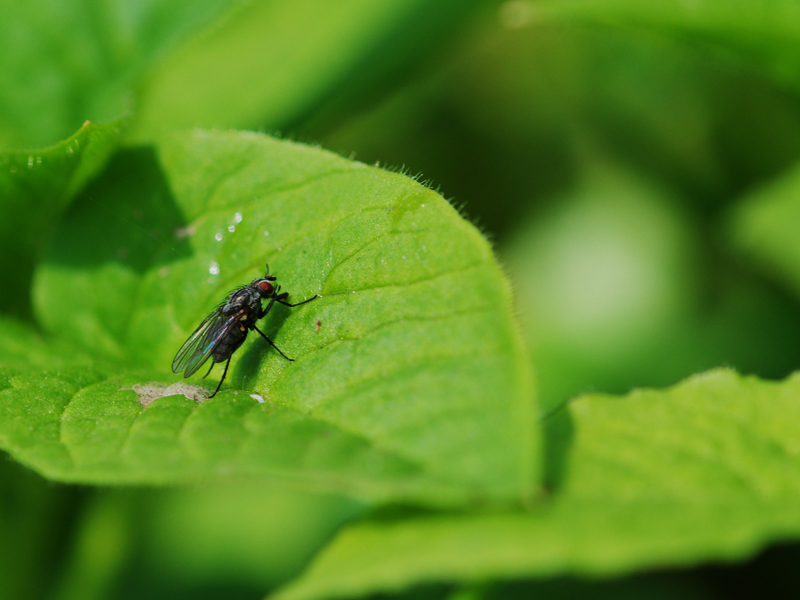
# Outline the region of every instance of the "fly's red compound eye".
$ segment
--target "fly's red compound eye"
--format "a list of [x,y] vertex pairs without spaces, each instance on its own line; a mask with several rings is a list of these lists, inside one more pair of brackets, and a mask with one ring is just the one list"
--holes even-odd
[[274,289],[273,285],[267,281],[261,281],[258,285],[259,289],[266,295],[270,295],[273,293]]

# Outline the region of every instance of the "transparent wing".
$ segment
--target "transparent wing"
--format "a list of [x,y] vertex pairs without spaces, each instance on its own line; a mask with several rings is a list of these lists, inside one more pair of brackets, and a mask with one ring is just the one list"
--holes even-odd
[[175,374],[185,370],[184,377],[189,377],[202,367],[209,357],[219,341],[237,320],[236,316],[230,316],[222,314],[222,310],[220,306],[209,314],[178,351],[172,363],[172,369]]

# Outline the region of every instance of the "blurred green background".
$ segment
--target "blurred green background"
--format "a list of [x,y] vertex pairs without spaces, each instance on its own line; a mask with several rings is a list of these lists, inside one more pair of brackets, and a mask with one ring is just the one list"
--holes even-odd
[[[666,386],[698,371],[721,365],[766,378],[781,378],[800,365],[800,307],[797,283],[782,269],[781,258],[795,250],[790,210],[785,253],[770,254],[748,230],[748,208],[797,191],[795,168],[800,151],[800,3],[768,2],[486,1],[209,1],[1,2],[0,8],[0,150],[9,151],[48,146],[71,135],[86,120],[100,122],[127,115],[123,144],[145,144],[165,130],[187,127],[245,128],[281,135],[420,177],[454,202],[491,239],[516,291],[516,307],[537,377],[543,414],[584,391],[624,392],[637,386]],[[368,511],[353,501],[244,482],[222,488],[96,490],[50,484],[4,457],[0,464],[0,598],[257,598],[296,575],[339,525]],[[425,588],[411,591],[408,597],[723,597],[751,589],[776,596],[793,578],[798,549],[789,545],[739,567],[709,567],[596,583],[569,581],[487,585],[486,589]]]

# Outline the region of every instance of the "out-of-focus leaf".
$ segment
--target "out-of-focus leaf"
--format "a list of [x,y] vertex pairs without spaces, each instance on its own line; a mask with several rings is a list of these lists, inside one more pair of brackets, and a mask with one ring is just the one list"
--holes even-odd
[[800,538],[800,513],[796,510],[800,491],[800,375],[781,382],[767,382],[722,370],[701,374],[665,391],[641,390],[622,398],[598,395],[579,398],[552,420],[551,480],[555,490],[551,502],[530,512],[434,516],[391,522],[362,522],[343,530],[327,549],[321,553],[303,576],[274,596],[275,600],[303,600],[362,596],[402,590],[414,584],[437,582],[474,582],[510,578],[569,575],[610,576],[647,568],[695,564],[705,560],[738,560],[750,556],[769,542]]
[[[20,460],[52,478],[86,483],[167,482],[193,480],[223,473],[276,475],[371,498],[415,500],[436,505],[472,500],[518,500],[531,492],[539,458],[529,369],[511,313],[510,290],[484,238],[441,197],[408,178],[346,160],[326,152],[257,135],[199,132],[171,136],[156,147],[160,163],[146,150],[119,154],[109,170],[63,220],[47,259],[36,277],[35,296],[39,317],[49,330],[99,354],[151,369],[143,373],[108,370],[30,374],[14,377],[0,397],[0,442]],[[228,290],[261,275],[266,261],[293,301],[321,294],[315,302],[293,309],[275,308],[260,326],[295,362],[288,362],[257,338],[235,355],[232,383],[258,393],[259,398],[227,392],[201,404],[176,395],[142,406],[132,386],[176,377],[166,374],[175,351]]]
[[0,5],[0,56],[4,57],[0,63],[0,146],[23,148],[48,145],[66,137],[86,120],[109,121],[131,110],[130,87],[150,65],[179,41],[211,19],[235,0],[174,0],[167,2],[151,2],[147,0],[113,0],[101,4],[89,2],[57,2],[38,0],[20,3],[13,0],[1,0]]
[[800,115],[795,97],[769,79],[723,59],[706,48],[653,32],[571,23],[530,22],[526,28],[502,27],[495,14],[458,41],[459,45],[432,70],[370,109],[340,123],[334,131],[312,128],[303,134],[345,154],[353,152],[364,162],[406,167],[411,173],[421,173],[465,206],[467,212],[502,243],[532,206],[540,206],[562,196],[579,180],[588,154],[609,158],[676,192],[684,205],[709,207],[728,202],[731,196],[793,163],[800,155]]
[[25,315],[30,315],[30,282],[34,265],[56,222],[79,189],[101,169],[118,142],[121,122],[117,121],[106,124],[84,123],[80,130],[66,140],[48,148],[26,152],[0,153],[0,270],[3,274],[3,284],[0,293],[0,310]]
[[780,82],[796,89],[800,86],[800,9],[794,0],[714,0],[689,4],[680,0],[654,0],[650,2],[639,2],[635,0],[560,0],[555,2],[538,0],[534,2],[507,2],[505,16],[519,26],[543,20],[565,22],[576,20],[616,26],[628,26],[651,29],[679,37],[712,44],[728,56],[735,55],[760,69]]
[[387,72],[395,71],[433,45],[478,4],[475,0],[446,0],[432,3],[421,0],[343,0],[336,2],[321,0],[274,0],[270,2],[252,3],[233,13],[218,26],[193,39],[161,65],[143,87],[138,119],[133,126],[135,136],[150,137],[166,129],[181,127],[224,127],[273,129],[289,127],[313,109],[328,110],[332,94],[339,105],[346,96],[348,103],[359,103],[359,96],[373,95]]
[[779,278],[797,294],[800,294],[800,236],[797,231],[800,220],[800,165],[745,197],[728,215],[727,228],[729,238],[734,246],[742,253],[749,256],[762,267]]
[[546,412],[575,394],[594,389],[625,392],[635,385],[670,382],[662,380],[631,381],[631,377],[644,376],[642,369],[631,369],[632,365],[665,360],[659,353],[662,340],[671,336],[676,323],[683,320],[696,303],[697,258],[692,223],[676,206],[677,202],[670,195],[621,168],[602,162],[587,169],[575,190],[563,196],[547,214],[533,214],[502,251],[517,292],[521,320],[531,348],[532,359],[539,372],[542,410]]
[[48,339],[37,332],[27,323],[8,317],[0,316],[0,368],[7,374],[34,370],[37,371],[51,369],[56,370],[63,367],[86,366],[92,365],[94,361],[89,355],[63,339]]
[[[673,571],[665,573],[652,573],[612,579],[591,579],[575,577],[570,578],[538,579],[483,585],[488,590],[474,600],[523,600],[534,598],[541,600],[582,600],[588,598],[595,600],[711,600],[717,597],[701,579],[688,575]],[[458,596],[447,600],[461,600]],[[469,595],[463,600],[472,600]]]
[[358,504],[340,497],[311,495],[259,482],[228,482],[218,486],[203,486],[161,490],[149,500],[143,545],[144,567],[154,581],[189,582],[196,586],[202,583],[210,585],[236,582],[267,589],[292,578],[300,572],[312,553],[325,543],[342,522],[357,515],[364,509]]
[[27,469],[11,461],[5,453],[0,453],[0,553],[0,600],[24,600],[47,597],[53,576],[64,553],[73,504],[76,498],[75,490],[49,482]]
[[76,532],[63,569],[53,588],[52,597],[58,600],[100,600],[111,597],[110,593],[126,562],[131,556],[136,536],[134,519],[136,514],[135,506],[136,496],[128,490],[117,490],[95,494],[82,507],[82,513],[77,520]]

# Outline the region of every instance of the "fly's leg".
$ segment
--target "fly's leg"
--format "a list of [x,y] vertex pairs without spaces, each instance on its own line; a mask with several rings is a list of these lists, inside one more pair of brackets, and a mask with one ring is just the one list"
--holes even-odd
[[207,372],[203,377],[204,380],[210,373],[215,363],[212,359],[209,370]]
[[[285,301],[288,297],[288,292],[283,292],[272,297],[266,308],[261,310],[260,316],[257,318],[259,319],[263,318],[270,310],[275,302],[276,302],[289,307],[295,307],[306,303],[319,297],[318,294],[306,300],[295,304],[289,303]],[[252,328],[256,330],[281,356],[290,361],[294,362],[294,359],[287,357],[274,343],[274,342],[253,324]]]
[[274,348],[286,359],[293,362],[295,359],[290,358],[283,353],[269,338],[254,325],[253,324],[253,328]]
[[256,320],[258,320],[262,318],[269,312],[276,300],[280,296],[273,296],[270,300],[266,308],[262,308],[260,313]]
[[291,303],[285,302],[285,299],[288,298],[288,293],[284,293],[274,298],[281,304],[290,307],[295,307],[309,302],[319,297],[319,295],[315,295],[310,298],[298,303],[293,304]]
[[[227,372],[231,359],[230,355],[224,369],[222,376],[218,385],[214,392],[208,399],[213,398],[219,391],[225,379]],[[213,367],[213,361],[212,364]]]

